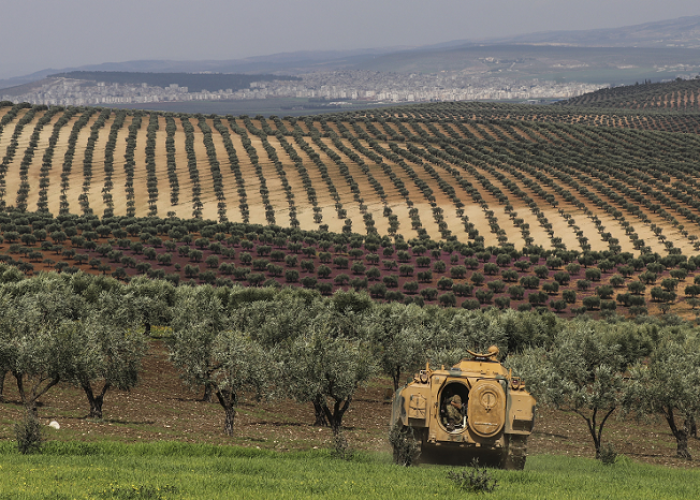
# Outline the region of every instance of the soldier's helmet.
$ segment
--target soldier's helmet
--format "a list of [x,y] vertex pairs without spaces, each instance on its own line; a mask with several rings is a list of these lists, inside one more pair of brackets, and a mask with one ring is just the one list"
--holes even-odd
[[497,357],[499,353],[499,350],[497,346],[493,345],[492,345],[488,348],[487,352],[490,358],[491,357]]

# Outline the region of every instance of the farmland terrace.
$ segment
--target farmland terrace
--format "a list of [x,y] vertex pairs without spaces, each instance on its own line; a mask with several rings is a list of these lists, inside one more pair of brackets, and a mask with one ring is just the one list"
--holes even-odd
[[[700,248],[698,154],[697,116],[626,112],[609,116],[583,109],[484,104],[443,103],[359,113],[346,113],[304,119],[163,114],[90,108],[7,105],[0,108],[0,202],[8,213],[0,220],[8,253],[0,257],[28,273],[43,270],[109,272],[121,279],[136,275],[218,284],[305,286],[327,294],[339,289],[367,289],[376,299],[457,305],[470,309],[490,306],[519,308],[546,307],[565,314],[622,308],[631,314],[669,310],[691,316],[698,304],[697,252]],[[681,290],[687,300],[675,301]]]
[[573,106],[581,106],[603,108],[651,109],[690,112],[700,112],[700,79],[690,80],[679,80],[667,83],[646,83],[600,90],[559,102],[556,105]]
[[511,244],[518,248],[536,243],[546,249],[676,252],[688,255],[700,248],[699,181],[695,168],[700,157],[700,116],[625,112],[613,115],[577,108],[479,104],[441,103],[295,119],[206,116],[87,108],[4,105],[0,110],[0,203],[1,207],[66,215],[192,217],[336,232],[350,229],[357,233],[478,242],[486,246]]

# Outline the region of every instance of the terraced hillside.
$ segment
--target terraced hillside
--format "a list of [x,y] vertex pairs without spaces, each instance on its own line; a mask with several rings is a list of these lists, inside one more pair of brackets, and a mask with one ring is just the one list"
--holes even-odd
[[360,111],[346,114],[346,116],[380,118],[400,117],[404,119],[429,120],[427,121],[444,120],[473,121],[478,120],[512,120],[586,125],[688,133],[700,133],[700,114],[659,110],[653,108],[642,110],[630,110],[622,108],[607,109],[592,107],[570,106],[537,106],[500,103],[452,102],[439,103],[403,106],[369,111]]
[[[696,135],[624,128],[640,121],[660,128],[697,127],[696,116],[633,115],[597,116],[581,112],[577,116],[585,125],[566,123],[562,111],[548,107],[442,104],[403,108],[400,117],[383,111],[373,116],[345,114],[296,119],[201,116],[20,105],[0,107],[0,205],[61,214],[194,217],[344,232],[481,242],[486,246],[512,244],[517,248],[536,243],[548,249],[678,252],[688,255],[700,248],[700,179],[696,174],[700,151],[700,138]],[[490,111],[495,119],[482,118]],[[463,118],[474,110],[473,119]]]
[[629,109],[666,110],[688,112],[700,112],[700,79],[659,83],[647,83],[600,90],[567,100],[556,103],[557,105],[570,106],[580,106],[600,108],[625,108]]

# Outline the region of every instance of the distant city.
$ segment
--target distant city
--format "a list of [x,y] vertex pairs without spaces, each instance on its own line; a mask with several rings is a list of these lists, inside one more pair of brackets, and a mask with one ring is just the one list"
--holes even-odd
[[121,84],[61,77],[50,77],[30,87],[0,90],[0,100],[50,105],[101,106],[135,103],[244,100],[286,98],[304,98],[328,102],[338,106],[353,106],[347,101],[411,102],[486,100],[522,100],[567,99],[608,86],[586,83],[543,81],[535,79],[520,80],[490,75],[475,75],[466,71],[443,72],[436,74],[411,74],[365,71],[310,72],[299,76],[302,81],[280,80],[253,82],[245,89],[215,89],[192,92],[186,87],[175,84],[164,87],[141,84]]

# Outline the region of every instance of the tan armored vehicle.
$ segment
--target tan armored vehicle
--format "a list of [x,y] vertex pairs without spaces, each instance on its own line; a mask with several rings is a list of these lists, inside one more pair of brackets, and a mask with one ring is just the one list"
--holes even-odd
[[490,463],[506,469],[523,469],[525,464],[527,436],[531,434],[534,423],[536,401],[525,389],[524,383],[510,374],[498,361],[498,349],[493,345],[487,353],[481,354],[469,352],[473,358],[464,359],[451,368],[435,370],[428,366],[415,375],[414,380],[396,392],[393,403],[391,424],[412,429],[414,437],[420,444],[420,459],[427,462],[468,463],[477,458],[481,464]]

